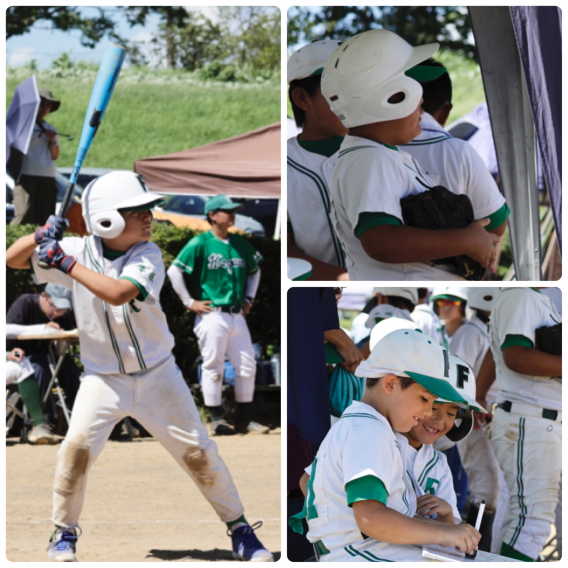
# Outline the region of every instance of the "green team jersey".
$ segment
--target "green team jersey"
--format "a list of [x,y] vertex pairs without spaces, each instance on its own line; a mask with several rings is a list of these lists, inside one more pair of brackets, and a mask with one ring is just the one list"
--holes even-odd
[[192,276],[199,301],[210,300],[213,306],[233,306],[242,308],[248,274],[256,272],[263,258],[260,253],[253,248],[246,238],[235,234],[229,234],[227,244],[217,237],[209,231],[191,239],[172,263]]

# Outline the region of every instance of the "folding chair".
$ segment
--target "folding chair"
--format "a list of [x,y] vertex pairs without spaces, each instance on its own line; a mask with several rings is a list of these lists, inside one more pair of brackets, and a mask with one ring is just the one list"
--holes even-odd
[[7,430],[6,435],[12,429],[17,418],[21,419],[22,425],[20,432],[20,443],[27,443],[27,439],[28,433],[33,427],[31,419],[25,406],[21,400],[18,390],[17,384],[13,384],[6,387],[6,424]]

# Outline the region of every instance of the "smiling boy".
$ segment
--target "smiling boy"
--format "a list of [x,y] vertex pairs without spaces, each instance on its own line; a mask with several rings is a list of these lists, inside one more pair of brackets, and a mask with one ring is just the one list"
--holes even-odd
[[[163,196],[150,193],[141,177],[131,172],[115,171],[95,179],[85,190],[82,199],[84,219],[91,236],[61,238],[65,227],[65,219],[53,216],[36,233],[22,237],[7,250],[6,258],[9,268],[34,269],[36,281],[63,285],[72,290],[81,347],[81,356],[84,372],[67,435],[58,452],[54,484],[53,521],[56,527],[47,550],[51,561],[76,561],[76,543],[82,531],[78,524],[83,504],[89,470],[101,452],[114,426],[127,416],[132,416],[157,438],[196,484],[222,521],[226,523],[233,542],[233,555],[240,560],[272,561],[273,557],[260,543],[244,517],[244,510],[231,476],[200,418],[191,394],[171,352],[175,341],[160,305],[160,293],[165,277],[161,252],[157,245],[150,242],[153,206],[163,201]],[[47,263],[51,270],[40,267],[39,261]]]
[[309,527],[308,537],[324,562],[361,561],[429,561],[422,557],[420,549],[410,545],[435,544],[470,552],[476,548],[480,535],[473,527],[415,518],[417,504],[413,485],[406,471],[407,440],[394,432],[407,432],[431,415],[433,402],[439,397],[466,403],[449,381],[449,356],[446,350],[416,330],[399,329],[387,334],[374,347],[369,358],[358,367],[357,374],[367,379],[366,391],[361,401],[350,405],[325,438],[314,461],[303,478],[307,493],[304,513]]

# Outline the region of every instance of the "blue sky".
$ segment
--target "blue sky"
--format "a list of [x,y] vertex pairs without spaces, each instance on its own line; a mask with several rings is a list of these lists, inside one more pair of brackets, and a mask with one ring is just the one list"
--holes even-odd
[[[19,66],[26,65],[34,58],[41,69],[49,68],[53,59],[57,59],[63,52],[69,52],[73,60],[99,62],[106,47],[110,42],[106,38],[102,40],[92,49],[81,45],[80,41],[81,33],[75,30],[66,32],[50,29],[50,24],[46,22],[37,22],[27,34],[10,38],[6,43],[6,65],[11,66]],[[117,30],[118,34],[132,41],[148,43],[157,29],[159,17],[150,15],[145,26],[136,26],[131,29],[118,7],[104,6],[105,12],[117,22]],[[83,7],[80,12],[85,16],[96,16],[100,12],[94,7]],[[186,7],[191,10],[209,10],[206,8]],[[150,54],[150,45],[146,49],[146,54]]]

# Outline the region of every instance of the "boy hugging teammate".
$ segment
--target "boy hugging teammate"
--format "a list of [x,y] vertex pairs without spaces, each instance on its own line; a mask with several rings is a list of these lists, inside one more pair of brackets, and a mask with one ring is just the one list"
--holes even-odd
[[[115,171],[96,179],[86,188],[82,198],[84,217],[91,236],[62,238],[66,220],[53,216],[35,233],[22,237],[8,249],[6,256],[8,267],[19,269],[33,269],[37,281],[62,285],[71,288],[79,332],[84,373],[74,407],[67,435],[58,452],[54,486],[53,519],[55,530],[48,548],[48,559],[55,561],[76,561],[76,542],[81,533],[78,523],[83,504],[89,469],[101,452],[115,424],[127,416],[132,416],[157,438],[192,479],[228,528],[233,542],[233,555],[240,560],[272,561],[273,557],[259,542],[244,516],[244,510],[231,476],[200,418],[191,394],[171,352],[174,342],[158,299],[166,275],[158,245],[150,242],[152,227],[152,207],[164,200],[163,196],[150,193],[142,178],[130,172]],[[51,270],[42,269],[38,261],[46,262]]]

